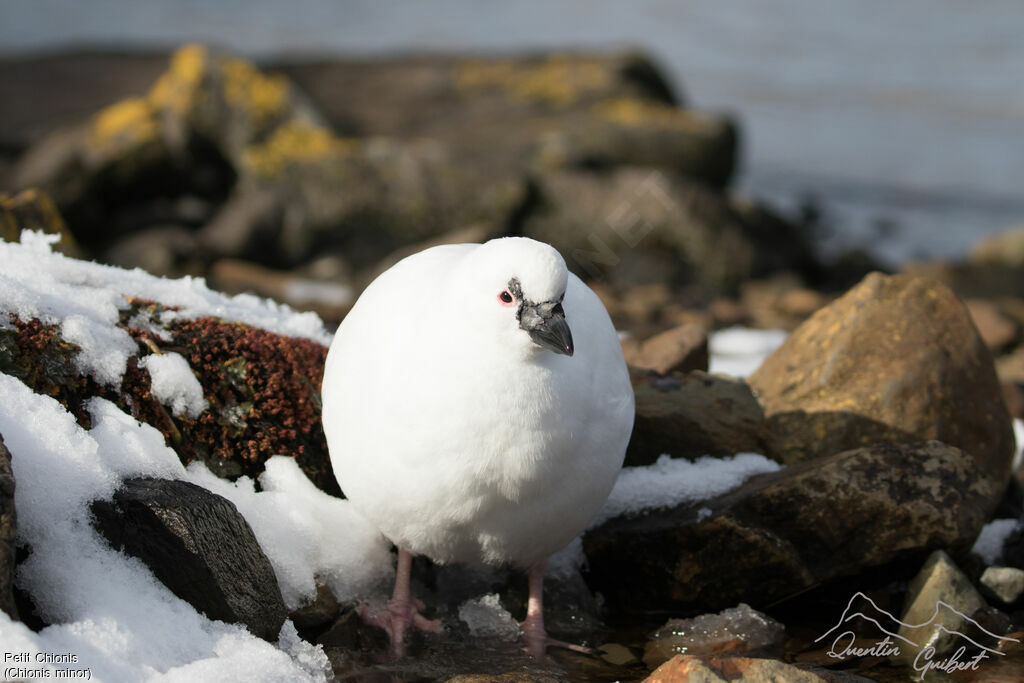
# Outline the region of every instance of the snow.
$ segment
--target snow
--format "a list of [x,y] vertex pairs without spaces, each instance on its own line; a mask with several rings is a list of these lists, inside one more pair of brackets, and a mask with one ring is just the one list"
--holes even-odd
[[720,458],[707,456],[692,462],[663,455],[652,465],[643,467],[630,467],[624,468],[597,518],[591,524],[591,528],[613,517],[621,515],[635,515],[651,509],[698,502],[720,495],[738,486],[751,476],[778,471],[783,467],[762,455],[743,452],[732,457]]
[[51,250],[59,237],[37,232],[22,232],[21,243],[0,242],[0,312],[16,315],[23,320],[37,318],[49,324],[60,324],[64,338],[83,348],[76,361],[100,383],[111,385],[119,383],[129,357],[137,353],[137,346],[125,330],[118,327],[120,311],[129,308],[129,298],[154,300],[181,309],[164,313],[164,324],[174,320],[213,316],[229,321],[246,323],[281,334],[311,339],[327,345],[331,339],[319,317],[312,313],[298,313],[286,306],[246,294],[229,297],[209,289],[202,278],[167,279],[153,276],[139,269],[128,270],[70,258]]
[[1017,526],[1018,519],[996,519],[991,521],[983,527],[971,550],[975,554],[982,558],[987,566],[995,565],[1001,561],[1004,543],[1010,534]]
[[709,337],[709,372],[724,374],[742,378],[752,374],[767,356],[781,345],[787,336],[787,332],[778,329],[762,330],[739,327],[732,327],[712,333]]
[[179,354],[171,352],[143,356],[138,363],[139,367],[148,370],[151,380],[151,390],[155,398],[165,405],[171,406],[173,416],[196,418],[209,406],[203,395],[203,389],[185,358]]

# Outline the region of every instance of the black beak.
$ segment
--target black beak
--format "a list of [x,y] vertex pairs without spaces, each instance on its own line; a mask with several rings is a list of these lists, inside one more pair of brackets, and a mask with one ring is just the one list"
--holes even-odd
[[520,310],[519,316],[521,329],[527,331],[535,343],[556,353],[572,356],[574,351],[573,341],[570,329],[565,319],[565,314],[561,303],[546,302],[538,304],[524,303]]

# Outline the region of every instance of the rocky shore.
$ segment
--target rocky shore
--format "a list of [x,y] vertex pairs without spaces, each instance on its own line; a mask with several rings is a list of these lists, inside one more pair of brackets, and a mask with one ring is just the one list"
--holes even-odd
[[[742,136],[734,119],[689,108],[648,59],[636,54],[555,54],[518,57],[423,57],[258,65],[193,44],[166,56],[91,54],[0,62],[0,85],[15,95],[0,117],[0,270],[0,370],[4,391],[32,393],[97,443],[112,419],[136,420],[145,440],[124,427],[116,443],[159,443],[173,463],[112,469],[102,495],[82,494],[78,520],[104,544],[141,561],[158,581],[209,619],[241,624],[315,680],[392,676],[404,680],[902,680],[915,671],[972,681],[1024,666],[1023,477],[1015,456],[1014,419],[1024,417],[1024,263],[1015,231],[981,245],[961,263],[908,264],[901,273],[881,273],[854,257],[836,265],[818,262],[805,227],[729,190]],[[557,651],[540,663],[518,651],[513,614],[526,592],[523,579],[511,571],[417,566],[421,596],[447,627],[443,635],[417,643],[409,660],[388,663],[380,636],[354,619],[355,600],[380,598],[376,587],[363,594],[309,542],[301,582],[268,529],[287,535],[287,508],[257,508],[260,496],[300,491],[324,511],[339,501],[320,422],[319,390],[329,333],[370,279],[404,255],[432,244],[482,240],[522,234],[552,243],[601,296],[620,331],[636,394],[637,416],[625,466],[672,486],[666,467],[692,460],[695,492],[621,508],[588,530],[549,572],[549,627],[555,636],[596,647],[594,656]],[[0,428],[0,609],[38,634],[74,621],[33,576],[47,553],[30,503],[27,529],[15,511],[42,494],[18,482],[18,459],[33,459],[28,419],[9,405]],[[735,326],[786,331],[785,341],[746,378],[709,373],[716,335]],[[754,466],[718,490],[707,473],[739,460],[736,454],[759,454]],[[362,539],[372,561],[386,566],[386,551]],[[86,286],[99,303],[62,296]]]

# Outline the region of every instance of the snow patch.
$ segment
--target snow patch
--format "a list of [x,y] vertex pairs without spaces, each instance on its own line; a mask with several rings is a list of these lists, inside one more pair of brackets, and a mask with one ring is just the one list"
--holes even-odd
[[983,527],[971,550],[975,554],[982,558],[987,565],[991,566],[1000,562],[1003,554],[1003,547],[1007,538],[1017,525],[1018,519],[997,519],[991,521]]
[[709,372],[723,374],[742,378],[750,375],[759,367],[765,358],[781,345],[787,336],[787,332],[783,330],[759,330],[740,327],[732,327],[712,333],[709,337]]
[[163,404],[170,406],[175,417],[186,416],[193,419],[197,418],[209,405],[203,394],[203,389],[186,359],[179,354],[172,352],[153,354],[141,358],[138,363],[139,367],[148,370],[151,380],[151,390],[155,398]]

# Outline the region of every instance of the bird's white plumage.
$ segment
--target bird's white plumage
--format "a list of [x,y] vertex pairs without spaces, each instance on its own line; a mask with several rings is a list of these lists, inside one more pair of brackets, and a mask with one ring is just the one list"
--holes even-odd
[[[567,270],[561,256],[550,246],[524,238],[506,238],[482,244],[435,247],[406,258],[377,278],[364,292],[341,325],[329,351],[323,384],[323,420],[334,470],[343,491],[361,513],[398,546],[441,562],[511,563],[527,567],[558,550],[581,532],[603,504],[621,467],[634,416],[633,394],[615,330],[597,295]],[[533,302],[554,301],[564,294],[563,308],[576,345],[571,357],[540,346],[518,325],[514,308],[502,306],[497,296],[513,278],[522,286],[522,298]]]

